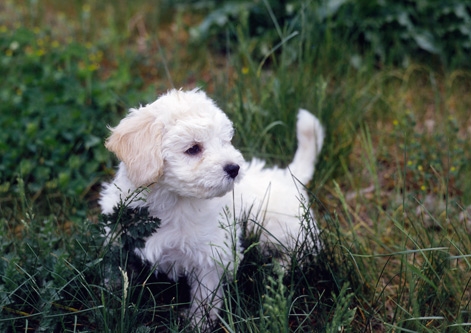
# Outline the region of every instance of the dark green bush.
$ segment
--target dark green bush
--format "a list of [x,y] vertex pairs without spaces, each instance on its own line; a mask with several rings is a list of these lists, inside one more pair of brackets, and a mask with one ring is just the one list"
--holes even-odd
[[[407,0],[395,1],[389,0],[377,1],[342,1],[339,7],[326,12],[325,19],[333,22],[332,27],[334,33],[346,33],[359,47],[371,49],[382,63],[409,63],[412,59],[429,62],[428,58],[432,55],[443,64],[450,67],[470,67],[468,55],[471,50],[471,6],[469,2],[460,0],[448,1],[413,1]],[[334,2],[327,0],[327,4]]]
[[212,44],[225,46],[226,31],[231,31],[230,37],[237,36],[237,30],[243,27],[250,38],[256,37],[253,47],[254,52],[264,56],[279,43],[286,30],[300,32],[302,37],[303,19],[314,27],[303,37],[308,39],[313,38],[317,44],[321,35],[325,42],[338,43],[348,40],[352,51],[357,55],[361,55],[368,51],[375,54],[381,64],[408,64],[411,60],[426,62],[439,63],[453,68],[470,66],[468,54],[471,50],[471,3],[461,0],[447,1],[373,0],[352,1],[344,0],[318,0],[314,1],[296,0],[266,1],[225,1],[223,5],[217,2],[201,24],[193,30],[193,36],[198,40],[207,40],[216,36],[217,40]]

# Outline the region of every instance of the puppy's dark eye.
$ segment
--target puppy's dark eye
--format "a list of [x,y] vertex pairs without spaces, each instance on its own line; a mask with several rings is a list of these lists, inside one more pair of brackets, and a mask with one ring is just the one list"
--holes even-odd
[[190,148],[185,151],[185,154],[190,155],[195,155],[199,154],[202,150],[202,148],[199,144],[195,144]]

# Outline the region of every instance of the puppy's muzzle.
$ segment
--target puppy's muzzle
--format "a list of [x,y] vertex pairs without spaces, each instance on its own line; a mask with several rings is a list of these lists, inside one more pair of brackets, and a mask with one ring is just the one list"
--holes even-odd
[[228,165],[224,166],[223,170],[228,174],[230,178],[235,179],[237,176],[239,172],[240,166],[237,164],[226,164]]

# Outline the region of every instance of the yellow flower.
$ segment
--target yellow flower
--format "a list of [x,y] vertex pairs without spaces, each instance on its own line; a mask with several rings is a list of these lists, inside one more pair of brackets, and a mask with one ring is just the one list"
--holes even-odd
[[423,171],[423,167],[420,165],[416,168],[420,171]]
[[94,63],[89,65],[88,64],[87,70],[88,68],[88,71],[92,72],[98,70],[100,66],[98,63]]
[[426,190],[426,186],[424,185],[422,185],[421,188],[422,191],[425,191]]
[[249,73],[249,68],[245,66],[242,68],[242,74],[244,74],[245,75]]
[[393,125],[396,126],[400,125],[399,124],[398,120],[394,119],[393,121]]
[[8,31],[8,30],[7,26],[3,25],[1,26],[0,27],[0,33],[4,33]]
[[99,52],[91,53],[89,55],[89,60],[92,62],[99,62],[101,61],[103,57],[103,52],[101,51],[97,51]]

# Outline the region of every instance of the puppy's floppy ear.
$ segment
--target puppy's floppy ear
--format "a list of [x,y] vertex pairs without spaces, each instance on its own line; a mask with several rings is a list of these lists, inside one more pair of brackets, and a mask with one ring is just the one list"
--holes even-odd
[[125,164],[127,171],[127,176],[135,186],[145,186],[158,180],[163,171],[163,160],[161,150],[163,125],[157,119],[155,114],[145,107],[138,110],[132,109],[126,118],[122,119],[120,123],[114,128],[110,128],[112,133],[105,143],[106,148],[113,153]]

